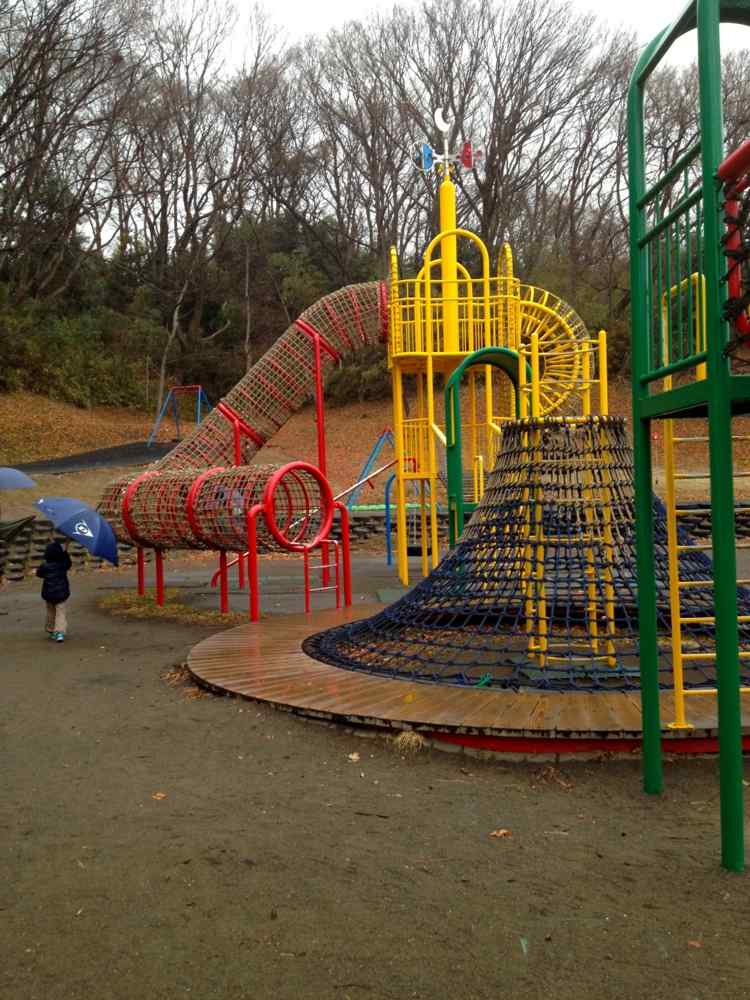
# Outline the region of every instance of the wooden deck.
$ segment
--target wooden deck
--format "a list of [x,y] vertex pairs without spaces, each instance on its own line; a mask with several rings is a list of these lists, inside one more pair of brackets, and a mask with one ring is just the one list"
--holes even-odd
[[[587,740],[632,741],[642,737],[639,693],[594,693],[520,692],[474,689],[387,679],[330,666],[309,658],[301,649],[301,641],[314,632],[374,614],[381,606],[362,606],[307,615],[281,615],[219,633],[198,643],[189,654],[188,667],[195,680],[207,688],[264,702],[305,715],[376,726],[430,730],[457,737],[464,735],[514,740],[582,742],[582,750]],[[686,734],[664,729],[664,737],[677,742],[686,738],[713,739],[717,734],[716,697],[707,696],[689,699],[689,717],[695,728]],[[673,697],[667,692],[661,697],[663,725],[673,718]],[[743,732],[750,733],[750,695],[743,697]]]

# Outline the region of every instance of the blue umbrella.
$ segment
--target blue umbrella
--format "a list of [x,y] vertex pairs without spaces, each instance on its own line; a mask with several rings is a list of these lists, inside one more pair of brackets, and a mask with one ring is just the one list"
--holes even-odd
[[9,467],[0,467],[0,490],[8,490],[35,487],[37,485],[35,481],[19,470]]
[[105,559],[117,566],[118,562],[117,541],[113,530],[109,523],[95,510],[81,501],[72,498],[60,497],[49,497],[38,500],[35,505],[40,509],[61,533],[85,547],[92,555]]

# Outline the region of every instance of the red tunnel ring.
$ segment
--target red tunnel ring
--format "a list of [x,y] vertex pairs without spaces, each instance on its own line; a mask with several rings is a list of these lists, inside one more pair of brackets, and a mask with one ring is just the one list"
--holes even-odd
[[[334,515],[334,501],[331,488],[327,479],[317,467],[302,461],[294,461],[279,469],[271,476],[266,485],[263,496],[264,515],[268,529],[274,539],[282,549],[301,552],[315,548],[330,532]],[[296,472],[298,470],[307,473],[317,482],[320,489],[320,509],[323,516],[318,532],[312,540],[306,543],[301,543],[287,538],[278,527],[275,517],[275,491],[287,474]],[[309,510],[299,513],[308,518],[311,511]],[[287,525],[292,520],[288,516]]]

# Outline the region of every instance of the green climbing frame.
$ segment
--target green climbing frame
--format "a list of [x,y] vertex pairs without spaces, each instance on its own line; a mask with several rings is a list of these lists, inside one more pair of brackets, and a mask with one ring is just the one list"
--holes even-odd
[[[722,864],[729,870],[744,869],[742,757],[732,447],[732,416],[750,411],[750,376],[733,374],[726,350],[730,334],[721,312],[727,295],[722,247],[722,190],[716,174],[724,158],[719,24],[724,21],[750,26],[750,0],[693,0],[678,19],[647,46],[633,72],[628,93],[628,123],[632,321],[632,369],[643,742],[644,786],[649,794],[662,791],[661,730],[659,697],[652,487],[651,421],[675,417],[708,417],[709,431],[716,653],[719,720]],[[698,28],[700,139],[657,178],[647,178],[644,132],[644,106],[649,78],[678,36]],[[696,323],[696,310],[705,310],[705,325]],[[672,389],[661,385],[666,376],[675,376]],[[693,334],[702,325],[703,337]]]

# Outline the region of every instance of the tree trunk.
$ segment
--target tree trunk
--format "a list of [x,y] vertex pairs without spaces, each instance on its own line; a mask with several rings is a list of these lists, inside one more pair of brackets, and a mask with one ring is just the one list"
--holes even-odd
[[246,244],[245,251],[245,275],[244,294],[245,316],[245,329],[244,348],[246,360],[246,372],[252,367],[251,322],[250,291],[250,263],[249,244]]
[[156,407],[156,417],[158,418],[163,404],[168,354],[179,329],[179,325],[181,306],[188,287],[188,281],[186,280],[183,285],[174,308],[171,326],[161,358]]

